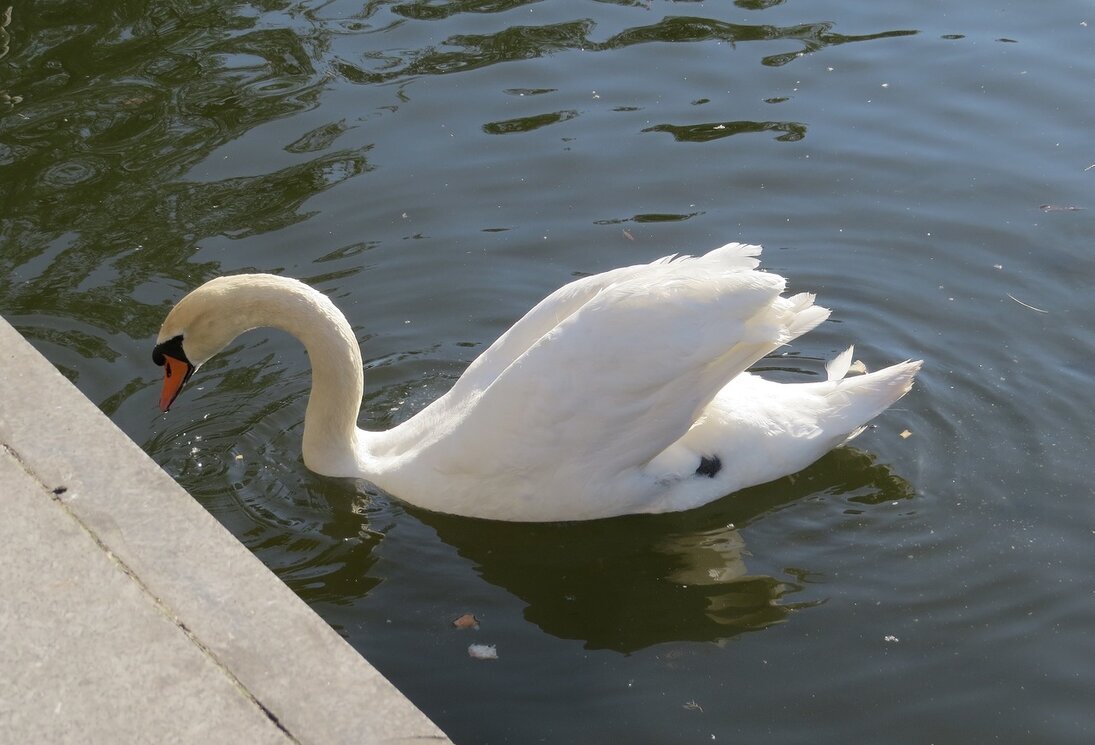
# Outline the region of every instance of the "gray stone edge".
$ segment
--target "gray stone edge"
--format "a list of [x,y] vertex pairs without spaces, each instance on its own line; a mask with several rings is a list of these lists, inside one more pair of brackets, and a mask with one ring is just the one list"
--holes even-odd
[[291,738],[302,743],[449,743],[447,736],[274,575],[25,340],[7,321],[0,317],[0,444],[51,494],[160,609]]

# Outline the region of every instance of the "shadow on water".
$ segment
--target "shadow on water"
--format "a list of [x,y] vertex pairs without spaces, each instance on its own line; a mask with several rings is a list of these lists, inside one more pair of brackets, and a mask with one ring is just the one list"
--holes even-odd
[[630,652],[670,641],[718,641],[785,621],[792,613],[824,601],[794,599],[805,588],[800,576],[776,577],[749,573],[750,554],[740,530],[769,514],[814,496],[855,494],[848,500],[864,506],[913,497],[910,485],[866,452],[841,447],[801,474],[743,491],[699,509],[681,513],[635,516],[579,523],[521,524],[465,519],[407,508],[410,513],[434,529],[442,540],[472,562],[483,579],[510,592],[527,603],[525,618],[552,636],[583,641],[587,648]]

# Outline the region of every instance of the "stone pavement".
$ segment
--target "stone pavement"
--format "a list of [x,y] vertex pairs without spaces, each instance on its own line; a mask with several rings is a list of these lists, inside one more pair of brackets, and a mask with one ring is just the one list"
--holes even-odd
[[0,743],[324,743],[449,743],[446,736],[252,555],[0,317],[0,601]]

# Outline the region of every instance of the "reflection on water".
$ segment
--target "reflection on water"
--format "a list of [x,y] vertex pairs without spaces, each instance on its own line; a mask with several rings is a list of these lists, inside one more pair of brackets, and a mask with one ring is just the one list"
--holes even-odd
[[506,589],[527,603],[526,618],[554,637],[582,640],[588,648],[630,652],[671,641],[719,641],[786,620],[792,612],[817,604],[818,600],[795,602],[795,595],[803,590],[800,568],[780,578],[749,573],[750,554],[740,530],[771,512],[811,497],[854,493],[854,503],[871,504],[912,498],[912,487],[869,455],[849,447],[831,453],[802,474],[745,491],[688,513],[617,518],[592,522],[526,525],[464,519],[407,508],[473,564],[484,580]]
[[[668,16],[652,24],[636,26],[612,35],[603,41],[596,40],[598,24],[589,18],[545,25],[510,25],[492,34],[460,34],[449,36],[439,46],[404,54],[398,52],[370,53],[380,64],[367,71],[341,59],[338,70],[352,82],[375,83],[417,75],[432,75],[474,70],[491,65],[530,59],[562,51],[607,52],[648,43],[695,43],[713,41],[728,43],[791,41],[795,50],[763,57],[761,63],[768,66],[779,66],[834,45],[914,35],[916,30],[893,30],[861,35],[846,35],[833,32],[833,24],[828,22],[787,26],[737,24],[699,16]],[[392,13],[412,19],[437,21],[464,12],[500,12],[529,3],[512,0],[508,2],[454,2],[446,3],[420,2],[399,4],[391,7]]]
[[292,405],[299,397],[299,383],[277,374],[255,376],[254,371],[227,371],[217,376],[223,388],[260,386],[277,391],[288,391],[256,411],[241,397],[239,408],[195,421],[174,420],[146,444],[146,448],[181,484],[303,598],[312,603],[348,604],[364,596],[381,581],[369,573],[376,560],[372,552],[390,527],[390,515],[381,508],[363,502],[352,481],[318,478],[297,462],[284,462],[284,451],[299,450],[300,427],[285,418],[294,416]]
[[779,141],[792,142],[800,140],[806,136],[806,125],[795,122],[779,122],[729,121],[727,122],[694,124],[690,125],[676,125],[662,124],[653,126],[643,130],[645,132],[665,132],[671,134],[675,140],[682,142],[707,142],[742,133],[756,133],[769,131],[782,132],[775,139]]
[[[145,446],[165,468],[308,602],[345,606],[361,599],[382,580],[370,571],[377,561],[374,551],[403,511],[433,529],[439,539],[456,550],[482,579],[524,601],[524,617],[555,638],[580,640],[586,648],[631,653],[660,643],[689,641],[718,642],[788,620],[792,614],[825,601],[824,591],[804,592],[812,569],[797,565],[776,576],[751,571],[750,564],[786,566],[792,555],[753,557],[742,531],[789,506],[817,498],[843,502],[845,514],[860,514],[871,506],[913,499],[913,487],[869,454],[847,446],[833,451],[805,471],[685,513],[634,516],[579,523],[518,524],[462,518],[425,511],[371,491],[362,492],[357,481],[314,476],[298,462],[278,462],[281,453],[299,450],[300,427],[292,404],[307,381],[259,373],[261,363],[248,370],[225,368],[202,382],[204,390],[240,390],[238,407],[201,420],[173,420]],[[244,392],[259,387],[275,392],[267,406],[255,411]]]
[[[216,263],[195,257],[194,242],[212,234],[271,229],[300,218],[295,209],[307,196],[366,168],[361,153],[327,153],[313,162],[259,177],[200,186],[178,181],[216,147],[267,121],[314,104],[321,84],[296,33],[253,30],[250,11],[209,2],[189,5],[184,13],[165,3],[66,3],[16,10],[11,23],[10,86],[23,100],[3,118],[2,143],[13,165],[2,181],[4,250],[0,255],[0,291],[6,313],[19,317],[48,307],[52,316],[89,321],[112,333],[154,334],[159,310],[139,296],[145,283],[167,275],[188,286],[194,277],[216,274]],[[45,267],[35,261],[46,245],[53,253]],[[47,331],[30,328],[29,336],[45,340]]]
[[[202,241],[218,235],[234,240],[281,230],[313,217],[306,201],[373,168],[365,156],[373,145],[341,149],[332,146],[354,123],[341,116],[277,147],[306,159],[251,175],[195,181],[193,169],[217,149],[261,125],[316,107],[333,74],[348,82],[372,84],[463,71],[570,50],[605,52],[653,42],[674,43],[786,41],[798,47],[793,52],[763,58],[764,65],[779,65],[829,46],[914,33],[900,30],[861,35],[835,34],[831,23],[784,26],[735,24],[696,16],[672,16],[596,39],[600,26],[591,18],[537,25],[508,25],[490,34],[452,34],[435,46],[386,48],[376,33],[400,19],[432,24],[468,13],[490,15],[525,6],[525,2],[372,3],[348,16],[361,20],[356,28],[341,14],[325,22],[323,8],[274,15],[277,25],[253,8],[206,0],[180,10],[170,3],[87,4],[63,3],[26,11],[7,9],[0,20],[0,40],[11,75],[5,86],[7,112],[0,128],[0,162],[13,166],[0,184],[4,205],[0,284],[6,314],[18,317],[48,306],[53,316],[89,320],[113,333],[154,334],[165,292],[154,292],[154,303],[141,297],[144,283],[166,276],[186,287],[217,274],[218,262],[193,250]],[[660,123],[647,128],[689,142],[704,142],[740,133],[775,131],[779,140],[794,141],[805,135],[805,122],[718,121],[698,124]],[[579,116],[575,109],[563,109],[482,124],[483,131],[493,134],[526,133]],[[348,32],[371,35],[360,61],[345,60],[337,42]],[[108,349],[89,338],[84,356],[109,356]],[[50,332],[32,325],[23,329],[33,338],[48,342]],[[48,245],[53,253],[44,268],[34,261]]]

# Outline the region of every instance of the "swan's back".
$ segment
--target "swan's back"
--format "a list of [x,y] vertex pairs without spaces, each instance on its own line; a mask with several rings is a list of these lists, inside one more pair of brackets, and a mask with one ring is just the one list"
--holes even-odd
[[541,520],[580,519],[656,509],[658,495],[667,491],[666,476],[649,470],[656,458],[687,434],[722,388],[762,357],[823,321],[830,311],[814,305],[812,294],[783,297],[784,278],[756,270],[759,247],[731,244],[700,257],[671,257],[578,280],[547,297],[471,365],[451,391],[394,433],[400,455],[385,475],[396,495],[416,491],[410,501],[444,511],[457,511],[504,519]]

